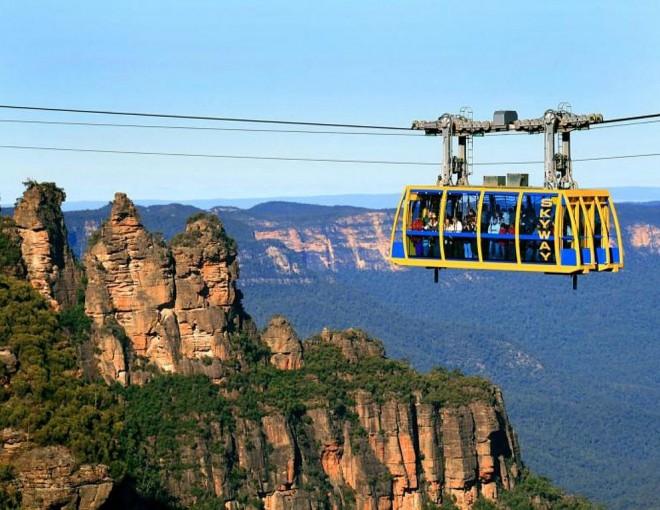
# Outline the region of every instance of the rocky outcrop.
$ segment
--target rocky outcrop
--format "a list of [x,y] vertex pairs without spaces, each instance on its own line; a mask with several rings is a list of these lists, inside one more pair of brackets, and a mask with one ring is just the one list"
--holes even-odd
[[632,247],[652,255],[660,255],[660,227],[650,224],[643,224],[637,223],[627,227],[629,237]]
[[[274,408],[258,419],[239,418],[230,431],[214,427],[207,433],[187,438],[181,450],[171,453],[185,469],[173,480],[165,466],[160,476],[184,505],[200,502],[190,496],[192,486],[209,497],[260,502],[268,510],[318,509],[325,508],[368,510],[420,510],[426,505],[453,501],[459,509],[469,510],[479,496],[496,502],[500,490],[511,488],[518,477],[520,460],[517,442],[509,424],[499,390],[492,387],[486,399],[475,398],[464,404],[447,406],[427,401],[422,390],[398,397],[361,390],[352,392],[350,408],[340,411],[325,403],[324,395],[313,395],[305,408],[288,414]],[[338,348],[356,369],[368,358],[375,363],[385,363],[381,345],[359,330],[326,332],[305,343],[303,353],[328,343]],[[284,319],[276,317],[266,331],[270,335],[278,331],[289,337],[295,333]],[[303,368],[296,371],[303,378],[315,377]],[[200,429],[208,425],[206,417],[200,417]],[[231,485],[238,475],[242,478],[239,485]]]
[[372,211],[365,209],[349,207],[327,207],[298,204],[285,204],[271,203],[246,211],[218,209],[219,217],[231,219],[234,230],[247,237],[249,231],[249,243],[242,242],[240,257],[244,268],[252,268],[246,275],[246,282],[271,278],[275,281],[290,281],[303,282],[306,277],[315,272],[327,272],[334,273],[347,270],[395,271],[399,269],[388,261],[393,214],[389,211]]
[[10,467],[13,478],[9,483],[21,496],[21,508],[28,510],[44,510],[56,508],[70,510],[97,510],[107,500],[113,485],[106,466],[82,464],[66,448],[59,446],[38,447],[29,441],[26,434],[5,428],[1,433],[0,464]]
[[272,243],[267,252],[273,263],[284,273],[299,273],[301,268],[296,265],[287,254],[289,250],[295,253],[306,253],[306,267],[336,271],[343,268],[366,269],[391,269],[387,260],[391,231],[391,213],[376,211],[365,211],[360,213],[348,215],[335,221],[329,232],[322,224],[315,226],[299,227],[295,225],[280,224],[270,221],[266,222],[257,220],[253,222],[254,238],[258,241],[279,242],[287,249],[282,249]]
[[158,236],[147,232],[140,221],[137,209],[124,193],[116,193],[110,217],[97,235],[92,237],[84,261],[88,279],[85,308],[93,320],[94,341],[100,349],[99,368],[105,380],[125,383],[142,381],[146,375],[136,368],[140,359],[165,372],[202,372],[217,378],[221,369],[218,360],[226,360],[233,354],[229,335],[233,331],[251,327],[243,311],[235,285],[238,274],[235,245],[227,238],[217,216],[201,215],[190,220],[184,233],[174,238],[170,247]]
[[280,370],[296,370],[303,367],[303,353],[302,344],[292,326],[284,317],[278,316],[272,318],[267,328],[261,335],[263,341],[271,349],[270,363]]
[[340,349],[344,357],[351,363],[356,363],[360,360],[370,357],[374,357],[385,358],[385,349],[381,342],[372,339],[363,331],[351,328],[343,332],[334,332],[324,328],[320,335],[320,339],[325,342],[331,343]]
[[480,494],[491,500],[496,500],[498,495],[498,481],[505,490],[511,488],[512,479],[516,479],[516,466],[510,473],[507,469],[505,460],[512,457],[512,449],[517,448],[511,430],[503,420],[503,406],[497,413],[497,408],[479,401],[466,406],[441,410],[441,418],[445,432],[443,436],[446,482],[446,491],[461,508],[467,508],[474,503]]
[[75,304],[82,277],[81,271],[76,267],[73,256],[67,241],[67,232],[60,206],[65,199],[65,193],[52,183],[39,183],[28,181],[26,190],[14,209],[14,219],[21,241],[22,257],[27,268],[27,277],[31,284],[56,310]]
[[236,249],[233,241],[227,238],[220,222],[214,215],[199,215],[189,220],[184,233],[174,238],[172,242],[172,251],[175,267],[174,284],[176,295],[173,311],[178,323],[181,355],[188,358],[216,357],[225,360],[229,357],[231,350],[226,333],[231,326],[228,321],[229,315],[238,311],[240,304],[235,286],[238,275],[238,265],[236,261]]
[[5,386],[9,384],[12,376],[16,373],[18,362],[16,357],[10,348],[6,346],[0,347],[0,385]]

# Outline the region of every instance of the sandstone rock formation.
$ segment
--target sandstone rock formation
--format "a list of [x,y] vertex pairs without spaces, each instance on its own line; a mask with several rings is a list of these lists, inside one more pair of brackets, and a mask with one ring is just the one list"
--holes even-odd
[[29,441],[26,434],[5,428],[0,435],[0,463],[6,466],[11,466],[14,476],[13,482],[21,495],[21,508],[28,510],[48,510],[54,508],[70,510],[97,510],[107,500],[113,485],[106,466],[98,465],[80,464],[66,448],[59,446],[38,447]]
[[[508,420],[499,391],[493,386],[488,401],[477,399],[461,405],[443,406],[425,401],[421,391],[413,396],[395,398],[358,389],[352,396],[353,406],[340,414],[324,403],[322,394],[310,401],[303,415],[289,416],[274,410],[258,419],[239,418],[231,430],[213,427],[207,432],[188,439],[174,455],[185,468],[174,479],[164,468],[161,476],[185,506],[200,502],[192,496],[192,485],[210,496],[234,500],[238,491],[244,496],[257,497],[267,510],[315,509],[325,507],[364,510],[419,510],[429,503],[438,504],[452,500],[461,509],[469,509],[479,496],[497,501],[500,488],[507,490],[515,484],[520,468],[518,445]],[[349,330],[344,332],[327,332],[304,344],[304,352],[325,342],[340,348],[352,345],[343,352],[352,364],[360,364],[368,357],[380,359],[382,355],[380,344],[368,338],[364,333]],[[268,329],[290,331],[290,325],[281,318],[276,318]],[[238,489],[230,484],[231,472],[243,477]],[[200,427],[208,421],[200,416]]]
[[333,332],[325,327],[320,336],[323,341],[330,343],[338,347],[346,359],[351,363],[356,363],[361,359],[369,357],[376,357],[385,358],[385,349],[381,342],[370,339],[364,331],[350,328],[344,332]]
[[660,255],[660,227],[650,224],[643,224],[639,223],[628,226],[628,233],[632,247],[653,255]]
[[272,318],[267,328],[261,335],[262,339],[272,352],[270,359],[271,364],[282,370],[296,370],[303,367],[302,350],[302,344],[290,323],[283,317],[277,316]]
[[23,196],[18,202],[14,211],[14,220],[21,238],[22,257],[27,267],[28,278],[33,287],[57,310],[75,304],[81,280],[81,272],[76,266],[67,241],[67,232],[60,205],[65,199],[65,193],[52,183],[38,183],[29,181]]
[[[245,260],[251,258],[255,260],[264,258],[260,265],[269,264],[281,277],[302,278],[309,270],[336,272],[343,270],[365,270],[394,271],[399,269],[387,260],[393,217],[390,212],[362,210],[357,208],[347,208],[346,212],[329,220],[326,213],[316,221],[295,222],[295,212],[286,217],[264,218],[250,212],[230,213],[219,212],[222,218],[224,213],[234,217],[240,213],[238,220],[248,225],[256,242],[251,249],[242,249],[240,257]],[[330,212],[333,208],[323,208]]]
[[[189,373],[196,370],[217,378],[220,368],[216,361],[229,359],[231,353],[230,332],[250,327],[235,288],[238,271],[235,246],[226,236],[217,216],[201,215],[190,220],[184,233],[173,239],[170,248],[157,236],[146,231],[140,221],[137,209],[124,193],[116,193],[109,220],[102,226],[99,234],[92,238],[84,260],[88,281],[85,307],[94,324],[94,340],[101,352],[99,367],[104,379],[125,384],[130,382],[131,366],[140,360],[156,365],[161,371]],[[145,375],[133,369],[133,382],[139,382]]]
[[233,241],[227,238],[220,222],[214,215],[199,215],[189,220],[185,232],[172,240],[172,250],[175,266],[175,280],[176,298],[173,311],[177,318],[181,345],[181,355],[190,358],[216,357],[227,360],[231,350],[224,333],[232,326],[227,322],[230,314],[239,312],[238,308],[240,304],[235,286],[238,275],[238,265],[236,261],[236,249]]

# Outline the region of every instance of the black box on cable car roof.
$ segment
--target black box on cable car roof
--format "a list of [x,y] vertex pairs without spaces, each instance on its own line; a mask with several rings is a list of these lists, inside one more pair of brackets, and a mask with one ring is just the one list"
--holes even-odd
[[507,126],[511,124],[518,119],[518,115],[516,111],[508,110],[502,110],[498,111],[495,111],[493,117],[493,126]]
[[506,180],[506,187],[529,187],[529,174],[517,173],[507,173]]

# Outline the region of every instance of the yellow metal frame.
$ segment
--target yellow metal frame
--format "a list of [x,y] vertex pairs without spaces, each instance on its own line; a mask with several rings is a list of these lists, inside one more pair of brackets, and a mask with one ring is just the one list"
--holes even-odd
[[[439,186],[412,185],[406,187],[396,212],[390,242],[390,260],[393,264],[415,267],[550,273],[555,274],[583,274],[592,271],[618,271],[623,265],[623,250],[620,227],[617,214],[609,193],[605,190],[555,190],[531,187]],[[522,261],[519,227],[515,229],[514,239],[516,260],[507,262],[484,261],[481,220],[486,193],[498,193],[517,194],[516,205],[515,226],[519,226],[524,194],[551,194],[555,209],[553,224],[555,263],[538,263]],[[477,260],[454,259],[446,260],[444,237],[444,225],[447,207],[448,192],[478,193],[476,238]],[[411,256],[411,243],[407,233],[413,220],[411,204],[418,198],[411,190],[442,192],[438,214],[438,228],[439,258],[419,258]],[[562,265],[561,261],[565,213],[568,212],[572,237],[572,248],[576,254],[576,265]],[[598,254],[593,227],[597,213],[600,217],[602,238],[601,245],[606,247],[606,263],[597,263]],[[399,225],[401,230],[404,258],[391,256]],[[611,256],[612,240],[619,251],[619,262],[613,262]],[[586,264],[583,259],[583,248],[589,251],[591,260]],[[608,212],[612,215],[616,238],[613,238]]]

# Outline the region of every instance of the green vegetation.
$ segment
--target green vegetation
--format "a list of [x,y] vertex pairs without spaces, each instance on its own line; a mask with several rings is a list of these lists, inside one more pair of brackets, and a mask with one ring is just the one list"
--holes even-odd
[[70,308],[65,309],[58,314],[58,321],[64,333],[68,338],[70,344],[77,347],[82,345],[90,339],[92,323],[90,317],[86,315],[83,302],[78,304]]
[[[118,467],[119,457],[117,433],[121,431],[121,413],[111,389],[102,384],[81,382],[76,376],[78,368],[75,350],[64,334],[56,316],[26,282],[0,276],[0,337],[17,359],[19,370],[9,375],[11,383],[0,390],[0,426],[25,431],[31,439],[42,445],[59,444],[67,446],[82,460]],[[67,335],[72,339],[79,338],[84,332],[70,330]],[[76,327],[80,327],[78,321],[71,321]]]
[[215,214],[201,212],[189,217],[186,223],[186,229],[172,238],[169,246],[176,247],[174,246],[193,247],[198,246],[201,238],[204,233],[210,234],[211,238],[222,243],[228,249],[231,254],[235,255],[237,248],[236,243],[233,238],[228,237],[220,219]]
[[[123,432],[121,436],[123,454],[127,468],[126,475],[134,481],[135,489],[140,496],[161,503],[173,503],[171,496],[164,488],[164,481],[169,477],[179,480],[186,469],[199,469],[198,465],[185,462],[185,453],[196,449],[211,438],[220,444],[233,427],[233,420],[228,403],[218,393],[218,387],[204,376],[160,376],[142,387],[132,386],[120,391],[125,403]],[[211,456],[216,468],[226,465],[232,466],[233,460],[220,449]],[[201,498],[206,492],[203,487],[191,487]]]
[[[377,401],[395,400],[401,402],[412,402],[414,392],[420,392],[423,401],[440,406],[462,405],[477,400],[493,402],[493,388],[488,382],[480,378],[464,376],[457,371],[450,372],[437,367],[428,374],[420,374],[410,367],[408,363],[376,356],[365,357],[357,363],[350,363],[337,346],[315,337],[305,344],[305,367],[296,371],[283,371],[263,362],[266,351],[256,348],[252,352],[247,350],[250,369],[234,373],[223,382],[226,389],[239,395],[236,401],[237,411],[240,416],[254,420],[274,411],[282,412],[290,421],[304,414],[305,409],[328,405],[336,417],[353,419],[349,410],[355,403],[352,396],[356,390],[365,390]],[[366,337],[368,343],[374,341]]]
[[17,273],[17,268],[21,267],[23,263],[20,248],[15,238],[14,240],[9,230],[15,225],[9,217],[0,216],[0,274],[13,275]]
[[474,504],[474,510],[533,510],[539,508],[554,510],[603,510],[602,506],[593,503],[584,498],[567,495],[545,478],[535,475],[524,469],[515,488],[509,491],[499,491],[499,499],[496,503],[481,498]]
[[44,202],[54,205],[59,205],[66,200],[66,194],[63,189],[59,187],[53,182],[40,182],[30,179],[23,182],[27,192],[28,191],[36,187],[42,188],[40,189],[44,197]]

